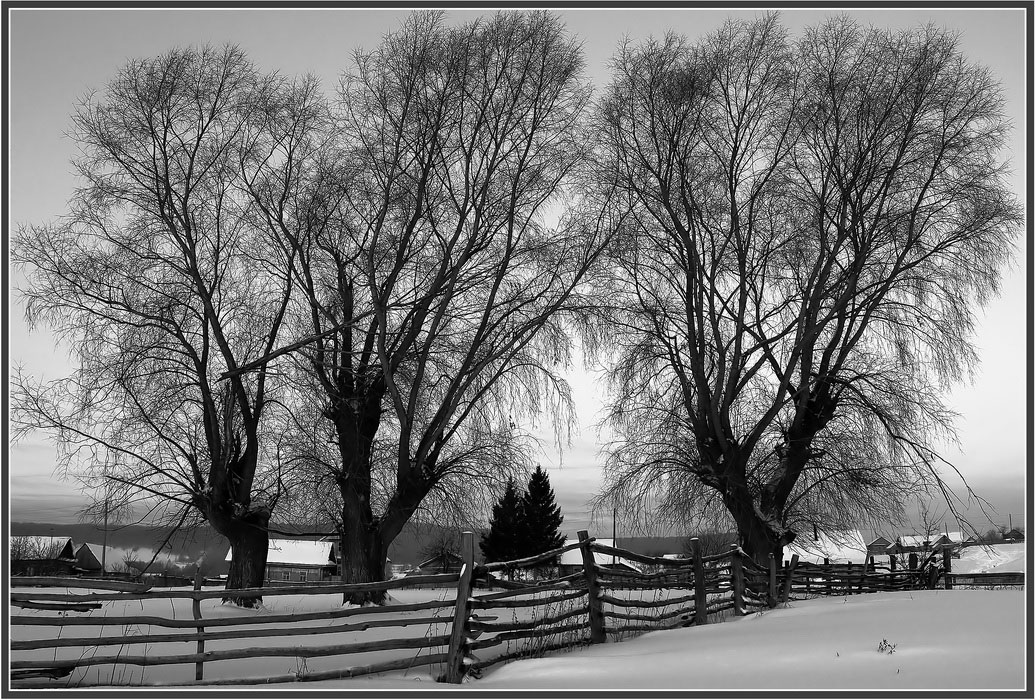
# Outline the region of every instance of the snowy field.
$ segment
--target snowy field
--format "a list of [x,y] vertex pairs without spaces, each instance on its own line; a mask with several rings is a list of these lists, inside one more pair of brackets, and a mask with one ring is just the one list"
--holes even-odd
[[954,559],[952,563],[952,570],[956,573],[977,573],[1024,572],[1026,559],[1024,542],[983,546],[972,546],[964,548],[959,559]]
[[[1028,615],[1025,590],[938,590],[871,594],[793,601],[788,606],[705,626],[650,633],[614,643],[555,652],[544,658],[521,660],[489,667],[481,679],[468,679],[463,689],[579,689],[583,688],[752,689],[1019,689],[1025,681],[1024,625]],[[449,633],[449,622],[418,622],[431,616],[451,619],[455,588],[391,590],[394,604],[442,600],[442,609],[383,614],[376,611],[345,619],[323,619],[291,623],[292,635],[207,641],[205,651],[267,646],[321,646],[408,637],[418,639]],[[252,678],[333,670],[440,652],[444,649],[428,647],[330,657],[255,657],[205,663],[205,680]],[[144,667],[124,664],[80,668],[60,683],[66,687],[105,685],[180,685],[194,679],[194,664]],[[270,615],[341,610],[341,596],[333,595],[268,596],[258,611],[241,609],[212,600],[201,602],[204,617],[252,617],[256,623],[245,629],[264,630],[262,619]],[[445,689],[433,681],[443,670],[440,663],[376,676],[275,686],[271,688]],[[12,651],[12,659],[75,659],[88,656],[193,654],[196,644],[179,642]],[[10,627],[12,640],[100,636],[187,633],[190,629],[172,630],[155,626],[17,626]],[[1024,544],[966,548],[952,566],[957,573],[1024,570]],[[193,620],[190,599],[107,602],[101,610],[68,616],[148,615]],[[311,634],[315,630],[390,616],[409,625],[360,631]],[[499,623],[528,618],[528,609],[496,609],[483,613],[498,616]],[[516,649],[522,642],[511,642],[475,653],[483,661]],[[687,593],[682,591],[643,591],[646,600]],[[52,617],[57,613],[14,608],[13,614]],[[86,592],[78,589],[31,589],[55,591]],[[616,593],[631,598],[630,590]]]
[[[465,688],[480,689],[607,689],[806,689],[829,690],[866,689],[1023,689],[1025,672],[1024,623],[1026,619],[1024,590],[936,590],[880,593],[792,602],[786,607],[713,625],[646,634],[621,643],[589,647],[547,658],[518,661],[502,666]],[[895,647],[890,654],[878,648],[884,640]]]

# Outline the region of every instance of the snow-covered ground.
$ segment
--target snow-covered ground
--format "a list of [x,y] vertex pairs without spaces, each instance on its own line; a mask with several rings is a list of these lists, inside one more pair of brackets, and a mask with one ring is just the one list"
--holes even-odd
[[[936,590],[869,594],[792,602],[786,607],[706,626],[651,633],[616,644],[593,646],[551,657],[512,662],[463,687],[478,690],[511,688],[530,689],[811,689],[834,690],[877,689],[1023,689],[1026,657],[1024,646],[1025,592],[1017,590]],[[891,654],[878,649],[884,640],[895,647]]]
[[[705,626],[659,632],[487,668],[483,677],[463,684],[462,689],[581,689],[585,688],[756,689],[1023,689],[1025,668],[1024,625],[1028,614],[1024,590],[938,590],[871,594],[795,601],[785,607]],[[441,651],[426,648],[322,658],[260,657],[205,663],[205,679],[258,678],[306,671],[318,672]],[[425,637],[447,633],[449,624],[439,623],[305,636],[306,630],[383,616],[373,608],[370,614],[344,620],[325,619],[293,623],[300,635],[207,642],[206,650],[264,646],[318,646],[404,637]],[[193,677],[194,664],[142,667],[119,664],[77,670],[69,685],[115,684],[122,685],[188,683]],[[446,689],[433,680],[443,669],[438,664],[371,677],[278,685],[271,688]],[[270,614],[340,610],[340,595],[269,596],[260,611],[243,610],[211,600],[202,602],[204,617],[245,616],[260,621]],[[193,653],[193,642],[101,647],[92,646],[12,652],[12,658],[75,658],[93,655],[156,655]],[[116,601],[93,613],[68,615],[153,615],[192,620],[189,600]],[[970,547],[954,565],[954,570],[987,570],[1023,562],[1023,550],[1009,544],[988,551]],[[451,617],[454,588],[394,590],[391,595],[397,603],[442,600],[442,610],[394,613],[394,617],[416,620],[434,615]],[[97,636],[101,628],[82,626],[52,627],[12,626],[11,639]],[[160,633],[172,631],[143,625],[131,628],[104,627],[105,635]],[[510,650],[509,644],[476,653],[482,660]],[[508,609],[496,609],[500,622],[525,616]],[[55,613],[16,609],[14,614],[51,616]]]
[[1007,572],[1021,572],[1025,571],[1026,556],[1025,543],[1010,543],[982,546],[978,545],[964,548],[959,559],[954,559],[952,563],[952,570],[956,573]]

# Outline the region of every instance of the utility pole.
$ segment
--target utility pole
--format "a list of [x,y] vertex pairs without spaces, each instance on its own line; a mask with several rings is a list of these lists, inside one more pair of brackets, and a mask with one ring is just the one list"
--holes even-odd
[[103,579],[106,572],[106,564],[108,525],[109,515],[109,496],[107,484],[105,488],[104,511],[104,523],[102,539],[102,568],[101,575]]
[[[613,545],[616,549],[618,547],[616,523],[617,519],[617,509],[615,506],[613,509],[613,524],[612,539]],[[612,565],[616,564],[616,555],[612,555]]]

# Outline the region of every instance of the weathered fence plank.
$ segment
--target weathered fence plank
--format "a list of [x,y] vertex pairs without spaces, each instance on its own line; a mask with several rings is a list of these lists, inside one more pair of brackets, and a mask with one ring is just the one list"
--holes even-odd
[[[199,636],[196,652],[200,656],[204,655],[205,648],[204,631],[204,626],[197,626],[197,632]],[[192,612],[195,620],[202,620],[200,604],[201,606],[201,601],[195,597],[192,601]],[[201,588],[202,579],[199,568],[196,568],[194,580],[194,590],[198,592]],[[196,664],[195,679],[198,681],[203,680],[203,661],[199,660]]]
[[583,562],[583,568],[587,586],[591,643],[606,643],[606,636],[605,621],[603,613],[600,588],[598,584],[596,569],[590,538],[586,530],[579,530],[578,534]]
[[703,625],[707,623],[707,594],[705,576],[700,543],[699,538],[691,538],[691,549],[693,557],[695,600],[695,623],[698,625]]
[[463,567],[459,579],[452,626],[449,641],[448,658],[445,679],[446,683],[459,684],[465,674],[464,661],[467,651],[467,628],[469,621],[470,607],[469,603],[472,588],[471,584],[474,571],[474,532],[466,531],[461,534],[461,552],[463,559]]
[[745,583],[741,552],[737,544],[733,544],[730,549],[731,575],[734,605],[738,615],[745,615],[744,606],[744,591]]
[[[426,584],[456,583],[460,577],[458,573],[415,576],[357,584],[317,584],[301,586],[288,586],[257,588],[232,589],[232,594],[244,597],[260,597],[270,595],[318,595],[322,594],[367,592],[410,587]],[[227,595],[227,589],[222,588],[213,590],[150,590],[146,592],[133,592],[110,594],[78,594],[36,593],[21,591],[11,593],[11,600],[35,601],[40,600],[76,602],[119,601],[145,599],[167,599],[171,598],[194,599],[221,599]],[[60,579],[67,582],[76,579]]]

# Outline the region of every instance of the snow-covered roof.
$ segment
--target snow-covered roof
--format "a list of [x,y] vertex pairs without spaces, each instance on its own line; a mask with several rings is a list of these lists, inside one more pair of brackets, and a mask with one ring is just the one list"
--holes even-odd
[[[90,568],[94,566],[100,567],[103,563],[103,570],[108,573],[125,570],[127,562],[140,558],[135,550],[102,545],[94,543],[82,543],[76,549],[76,558],[79,566]],[[91,556],[95,561],[88,561]]]
[[[67,536],[39,535],[14,535],[9,538],[9,544],[14,540],[31,540],[33,549],[42,552],[48,551],[53,547],[58,553],[55,558],[60,558],[63,554],[68,558],[74,558],[75,554],[75,546],[71,537]],[[67,553],[65,550],[66,546],[68,549]]]
[[939,537],[945,537],[951,542],[955,543],[959,543],[965,541],[966,537],[962,532],[956,531],[952,531],[946,532],[939,533]]
[[[450,563],[463,562],[463,558],[459,555],[451,552],[440,552],[432,556],[417,564],[417,568],[425,568],[437,562],[441,561]],[[386,563],[390,563],[390,558]]]
[[[622,557],[605,554],[594,553],[594,557],[597,564],[607,566],[618,564],[623,564],[636,571],[642,571],[642,566],[637,562],[632,561]],[[561,554],[559,565],[566,565],[581,566],[583,563],[581,549],[572,549]],[[609,538],[597,538],[595,542],[602,545],[614,547],[614,540]],[[563,546],[569,546],[573,544],[577,544],[579,540],[574,538],[567,538]]]
[[921,547],[925,546],[925,542],[931,544],[937,537],[933,535],[905,535],[897,537],[897,543],[904,547]]
[[786,549],[786,557],[796,553],[801,561],[812,563],[822,563],[825,558],[834,563],[865,563],[867,555],[867,546],[859,530],[850,530],[830,534],[822,532],[818,534],[818,539],[800,536],[791,543]]
[[[334,554],[334,542],[326,540],[319,541],[284,539],[270,539],[267,557],[267,564],[287,564],[325,566],[335,563]],[[225,561],[231,561],[232,547],[226,555]]]

